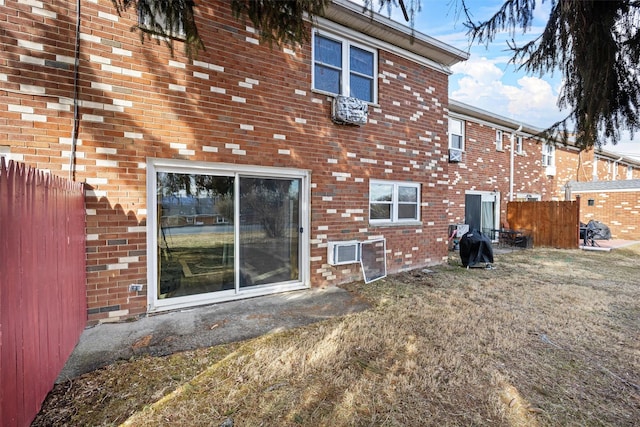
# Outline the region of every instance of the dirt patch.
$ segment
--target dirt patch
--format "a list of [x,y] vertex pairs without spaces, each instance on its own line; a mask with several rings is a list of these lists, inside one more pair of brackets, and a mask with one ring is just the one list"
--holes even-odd
[[240,343],[160,358],[144,357],[116,364],[54,387],[34,425],[113,425],[129,420],[127,425],[144,426],[174,425],[207,426],[233,422],[235,426],[278,425],[344,426],[349,425],[468,425],[509,426],[602,425],[631,426],[640,424],[640,277],[637,265],[640,254],[640,245],[608,253],[536,249],[496,255],[495,270],[462,268],[455,254],[448,265],[394,275],[370,284],[352,283],[346,287],[372,302],[373,309]]

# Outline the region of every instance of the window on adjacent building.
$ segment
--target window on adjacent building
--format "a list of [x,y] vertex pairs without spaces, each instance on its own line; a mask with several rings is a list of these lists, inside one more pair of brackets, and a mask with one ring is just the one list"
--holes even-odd
[[462,120],[451,118],[449,118],[449,148],[464,150],[464,123]]
[[523,150],[523,140],[522,136],[517,136],[516,138],[515,151],[516,153],[521,154],[522,154]]
[[420,184],[414,183],[373,180],[370,183],[369,201],[370,209],[369,218],[372,223],[389,223],[414,222],[420,219],[419,209],[420,203]]
[[555,147],[552,145],[548,144],[544,144],[542,147],[542,165],[548,167],[553,167],[555,164],[554,159]]
[[503,150],[503,131],[501,130],[496,130],[496,139],[495,141],[497,150]]
[[629,165],[627,167],[626,175],[626,179],[628,180],[633,179],[633,167]]
[[375,50],[352,42],[333,35],[329,36],[324,34],[314,33],[313,54],[314,61],[313,72],[313,89],[332,94],[350,96],[365,101],[375,103],[377,94],[376,81],[377,55]]
[[164,29],[165,33],[169,35],[169,38],[184,39],[186,35],[184,29],[182,15],[181,11],[174,19],[170,29],[168,27],[168,20],[166,16],[157,11],[155,14],[155,23],[147,16],[139,13],[138,18],[139,26],[143,31],[155,34],[161,34],[158,27]]

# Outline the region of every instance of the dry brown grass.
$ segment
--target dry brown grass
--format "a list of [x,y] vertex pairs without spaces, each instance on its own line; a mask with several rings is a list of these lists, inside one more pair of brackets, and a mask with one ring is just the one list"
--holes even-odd
[[[91,395],[76,393],[76,413],[65,421],[69,425],[113,425],[130,416],[125,425],[138,426],[184,425],[195,426],[217,426],[231,418],[236,426],[422,426],[495,425],[516,426],[625,426],[640,425],[640,246],[608,253],[536,249],[496,256],[496,270],[462,269],[457,258],[429,273],[417,271],[395,275],[370,284],[354,283],[347,287],[373,301],[371,310],[222,348],[153,360],[154,369],[148,371],[149,358],[113,366],[105,378],[103,370],[83,377],[67,388],[70,395],[90,381],[106,392],[92,400]],[[151,381],[181,357],[186,370],[190,360],[202,360],[206,368],[168,394],[157,384],[146,393],[132,393],[132,384],[111,388],[109,378],[126,378],[134,374]],[[115,402],[126,399],[130,402],[117,414]],[[42,412],[43,422],[55,414],[55,407]],[[189,376],[174,373],[175,379]]]

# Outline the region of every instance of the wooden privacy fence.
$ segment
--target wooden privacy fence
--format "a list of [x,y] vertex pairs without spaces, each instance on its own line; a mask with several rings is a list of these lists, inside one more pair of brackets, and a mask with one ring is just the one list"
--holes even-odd
[[545,202],[537,201],[530,201],[526,202],[508,202],[507,207],[507,219],[510,229],[519,230],[524,230],[532,236],[534,247],[548,247],[568,249],[577,249],[579,245],[579,201],[549,201]]
[[75,346],[86,324],[85,222],[84,191],[82,184],[67,181],[12,161],[6,166],[4,159],[0,159],[0,425],[5,426],[28,426],[39,412],[42,403]]

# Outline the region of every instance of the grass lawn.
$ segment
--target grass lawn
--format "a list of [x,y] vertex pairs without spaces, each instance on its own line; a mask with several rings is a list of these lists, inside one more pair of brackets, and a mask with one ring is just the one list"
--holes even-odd
[[144,357],[106,367],[55,387],[33,425],[45,425],[218,426],[233,421],[233,426],[473,426],[640,426],[640,245],[608,252],[535,249],[496,255],[495,270],[464,269],[455,255],[448,265],[394,275],[366,285],[361,282],[344,286],[372,301],[372,310],[242,342],[160,358]]

